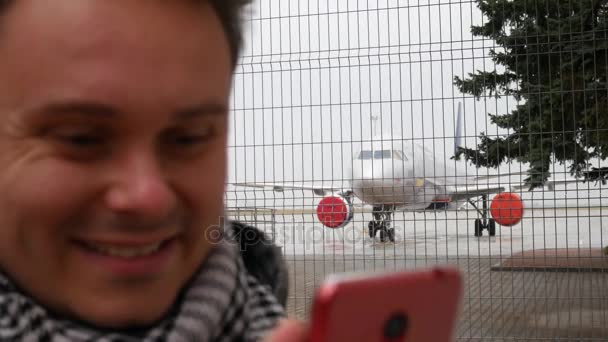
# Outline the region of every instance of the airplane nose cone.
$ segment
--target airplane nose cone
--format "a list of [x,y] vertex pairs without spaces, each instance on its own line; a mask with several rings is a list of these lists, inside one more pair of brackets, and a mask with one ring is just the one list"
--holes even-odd
[[413,168],[403,163],[396,163],[391,159],[372,159],[374,160],[357,161],[358,163],[353,164],[352,175],[353,175],[352,184],[355,195],[368,204],[373,205],[394,205],[398,206],[402,205],[409,204],[414,200],[415,194],[415,181],[413,178]]
[[371,205],[379,205],[383,204],[392,205],[404,205],[409,204],[414,200],[416,187],[415,179],[401,175],[392,174],[385,177],[371,172],[371,170],[365,170],[354,177],[352,184],[356,195],[365,202]]
[[371,189],[377,187],[381,187],[388,179],[390,175],[385,174],[384,170],[381,163],[367,163],[356,170],[353,174],[354,181],[356,181],[362,189]]

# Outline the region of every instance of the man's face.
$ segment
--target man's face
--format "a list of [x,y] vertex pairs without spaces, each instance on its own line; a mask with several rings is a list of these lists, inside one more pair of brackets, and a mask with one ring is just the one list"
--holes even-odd
[[18,0],[0,21],[0,268],[29,293],[48,308],[103,326],[116,327],[151,323],[162,316],[205,257],[210,247],[208,227],[216,226],[222,212],[226,157],[227,111],[231,77],[230,51],[221,25],[210,5],[191,1],[111,0],[63,1]]

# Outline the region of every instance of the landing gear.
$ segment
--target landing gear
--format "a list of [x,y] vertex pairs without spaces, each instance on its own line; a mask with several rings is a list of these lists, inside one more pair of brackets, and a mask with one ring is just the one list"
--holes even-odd
[[489,232],[490,236],[495,236],[496,234],[496,223],[494,219],[489,219],[488,222],[488,226],[487,228]]
[[481,217],[475,220],[474,229],[474,233],[475,237],[481,237],[483,234],[483,230],[487,229],[490,236],[496,236],[496,223],[494,219],[488,217],[488,196],[484,194],[481,198],[482,206],[481,211],[474,202],[469,199],[469,203],[477,210]]
[[395,240],[395,233],[394,228],[389,228],[387,231],[387,236],[388,234],[389,241],[394,242]]
[[482,224],[481,219],[476,219],[475,222],[474,231],[474,235],[477,237],[479,237],[483,235],[483,226]]
[[369,237],[372,238],[376,235],[376,231],[377,231],[376,225],[374,221],[370,221],[368,224]]
[[380,242],[386,242],[387,237],[389,241],[394,242],[395,240],[395,233],[394,228],[391,228],[391,218],[393,211],[393,207],[374,207],[373,212],[373,220],[368,223],[368,231],[370,238],[374,238],[379,230],[380,232]]

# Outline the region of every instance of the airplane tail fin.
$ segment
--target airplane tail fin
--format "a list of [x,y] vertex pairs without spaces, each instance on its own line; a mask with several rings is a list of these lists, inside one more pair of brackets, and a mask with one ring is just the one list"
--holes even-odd
[[454,147],[454,152],[455,156],[458,151],[458,149],[461,145],[462,137],[462,103],[459,103],[458,107],[458,111],[457,122],[455,130]]

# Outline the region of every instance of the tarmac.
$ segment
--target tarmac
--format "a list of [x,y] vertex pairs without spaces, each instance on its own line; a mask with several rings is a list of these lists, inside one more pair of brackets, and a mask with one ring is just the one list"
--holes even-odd
[[460,257],[488,257],[509,256],[519,252],[541,249],[579,249],[600,248],[608,245],[608,207],[582,208],[551,208],[527,210],[526,214],[520,223],[512,227],[497,227],[497,235],[491,238],[486,230],[482,238],[473,237],[473,223],[478,214],[473,210],[450,211],[432,211],[419,213],[403,212],[395,212],[392,225],[395,229],[396,243],[383,243],[368,236],[367,226],[371,216],[371,212],[358,212],[350,223],[343,228],[331,229],[324,227],[318,220],[314,212],[307,209],[296,209],[269,211],[265,210],[242,212],[238,216],[232,211],[229,215],[257,226],[265,231],[278,245],[282,246],[285,255],[296,258],[314,255],[327,255],[358,256],[389,259]]
[[608,341],[608,272],[510,272],[492,271],[490,267],[501,260],[492,258],[430,259],[410,260],[406,262],[386,261],[375,259],[335,259],[325,256],[311,256],[303,260],[289,260],[290,278],[290,295],[288,299],[288,315],[305,321],[310,312],[315,289],[328,274],[337,272],[399,270],[408,270],[440,264],[456,265],[464,276],[465,284],[454,338],[459,341],[536,341],[540,340],[587,341]]
[[548,208],[528,210],[522,222],[512,227],[498,227],[496,237],[489,237],[486,230],[483,237],[473,237],[473,221],[477,216],[474,211],[408,213],[396,212],[393,219],[396,241],[384,243],[368,236],[367,223],[371,218],[370,212],[358,212],[350,224],[341,229],[329,229],[322,226],[311,211],[292,209],[288,212],[273,211],[252,213],[234,217],[262,228],[283,250],[290,272],[290,289],[288,303],[288,315],[305,320],[309,314],[315,289],[329,274],[347,272],[371,273],[381,271],[411,270],[439,265],[454,265],[463,273],[465,284],[455,336],[457,341],[526,341],[547,340],[608,341],[608,263],[600,248],[608,245],[608,208],[591,208]]

